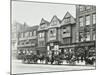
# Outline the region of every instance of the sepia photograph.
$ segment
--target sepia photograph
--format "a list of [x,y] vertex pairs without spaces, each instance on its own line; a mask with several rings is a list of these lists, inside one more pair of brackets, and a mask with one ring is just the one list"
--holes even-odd
[[73,71],[88,70],[96,70],[96,7],[95,5],[71,4],[63,3],[43,2],[30,1],[18,0],[12,0],[11,3],[11,51],[11,74],[14,75],[34,74],[39,73],[61,72]]

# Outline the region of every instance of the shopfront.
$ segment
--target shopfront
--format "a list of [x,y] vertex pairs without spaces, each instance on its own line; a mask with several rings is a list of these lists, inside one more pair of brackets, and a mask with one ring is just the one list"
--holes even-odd
[[54,41],[52,42],[48,42],[47,45],[47,55],[51,56],[52,55],[58,55],[60,51],[59,48],[59,42],[58,41]]

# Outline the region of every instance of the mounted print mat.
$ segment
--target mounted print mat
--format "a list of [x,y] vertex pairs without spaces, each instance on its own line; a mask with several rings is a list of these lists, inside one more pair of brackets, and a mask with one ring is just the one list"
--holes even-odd
[[79,4],[75,5],[76,4],[55,3],[42,2],[28,1],[20,1],[15,0],[11,1],[11,74],[32,74],[36,73],[53,72],[69,71],[88,70],[95,70],[96,68],[96,6],[92,5],[83,5]]

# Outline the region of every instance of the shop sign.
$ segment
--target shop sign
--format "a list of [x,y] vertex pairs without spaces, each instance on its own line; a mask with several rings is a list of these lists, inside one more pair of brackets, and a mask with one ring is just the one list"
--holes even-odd
[[75,47],[77,45],[68,45],[66,46],[60,46],[60,48],[66,48],[71,47]]
[[83,44],[79,44],[79,46],[85,46],[96,45],[93,43],[81,43]]

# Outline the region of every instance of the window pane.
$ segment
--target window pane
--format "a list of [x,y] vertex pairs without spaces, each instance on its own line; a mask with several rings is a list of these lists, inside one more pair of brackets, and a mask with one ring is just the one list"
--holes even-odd
[[75,32],[75,37],[76,35],[75,40],[76,42],[80,41],[78,39],[78,32]]
[[96,14],[93,14],[93,24],[96,24]]
[[34,31],[34,36],[36,36],[36,31]]
[[90,15],[86,16],[86,25],[90,25],[90,16],[88,16]]
[[79,5],[81,6],[79,6],[80,11],[84,11],[84,6]]
[[[40,32],[38,36],[40,37],[38,38],[44,38],[45,34],[46,33],[42,32],[41,33]],[[35,34],[36,36],[36,33]]]
[[80,32],[79,35],[79,41],[83,42],[84,40],[84,36],[82,32]]
[[26,32],[25,35],[25,37],[28,37],[29,36],[29,32]]
[[92,9],[91,8],[91,6],[86,6],[86,10]]
[[96,38],[96,34],[94,30],[93,32],[93,40],[97,39]]
[[32,32],[30,32],[30,36],[32,36]]
[[83,17],[79,18],[79,23],[80,27],[83,26]]
[[70,17],[66,18],[64,20],[65,24],[66,23],[70,22]]
[[63,41],[64,44],[70,44],[70,38],[64,38]]
[[50,32],[50,37],[55,37],[56,35],[56,29],[51,29]]
[[87,32],[86,35],[86,41],[90,41],[90,32]]

